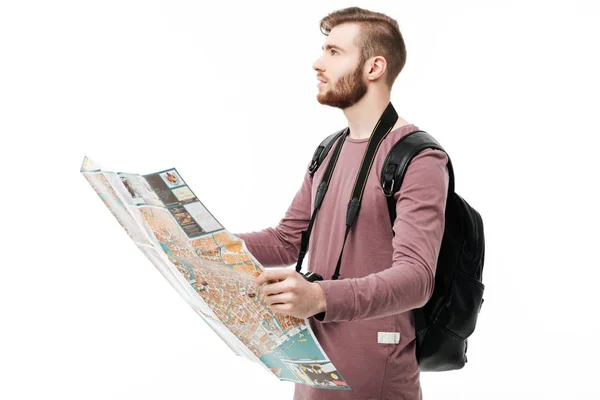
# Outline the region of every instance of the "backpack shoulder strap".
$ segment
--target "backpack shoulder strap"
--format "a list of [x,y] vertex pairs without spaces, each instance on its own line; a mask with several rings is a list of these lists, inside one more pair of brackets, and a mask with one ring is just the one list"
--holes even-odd
[[312,177],[323,161],[336,140],[338,138],[345,133],[348,128],[343,129],[330,135],[324,139],[314,152],[313,157],[309,166],[308,165],[308,170],[311,176]]
[[[426,149],[436,149],[445,152],[441,145],[430,135],[427,132],[418,130],[410,133],[401,138],[392,148],[384,161],[381,173],[381,183],[384,195],[386,195],[391,224],[393,225],[396,217],[396,212],[394,195],[401,187],[408,166],[414,157],[422,151]],[[449,187],[449,193],[454,193],[454,176],[452,166],[448,155]]]

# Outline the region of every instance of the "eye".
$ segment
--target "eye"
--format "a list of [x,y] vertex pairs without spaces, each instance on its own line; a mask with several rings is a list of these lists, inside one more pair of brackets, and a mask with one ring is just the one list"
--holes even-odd
[[332,55],[334,54],[332,53],[339,54],[335,49],[334,49],[332,49],[330,50]]

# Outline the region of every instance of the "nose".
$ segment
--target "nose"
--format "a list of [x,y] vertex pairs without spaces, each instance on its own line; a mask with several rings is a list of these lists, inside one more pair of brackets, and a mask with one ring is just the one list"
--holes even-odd
[[324,70],[321,63],[321,57],[320,57],[313,63],[312,68],[316,71],[320,72],[324,71]]

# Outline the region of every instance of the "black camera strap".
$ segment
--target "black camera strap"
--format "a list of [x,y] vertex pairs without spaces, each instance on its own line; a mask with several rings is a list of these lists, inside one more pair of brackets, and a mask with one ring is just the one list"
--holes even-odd
[[[347,237],[359,211],[365,187],[375,156],[381,144],[396,123],[398,116],[391,102],[390,102],[377,123],[369,139],[368,145],[362,159],[361,166],[356,178],[350,201],[347,208],[346,229],[342,248],[332,280],[337,280],[340,275],[340,269],[343,252]],[[328,188],[331,177],[336,164],[344,142],[349,133],[349,129],[347,128],[338,141],[333,154],[317,190],[314,208],[310,223],[306,231],[302,231],[301,238],[301,247],[296,267],[296,271],[300,273],[303,260],[307,252],[309,240],[315,220]]]

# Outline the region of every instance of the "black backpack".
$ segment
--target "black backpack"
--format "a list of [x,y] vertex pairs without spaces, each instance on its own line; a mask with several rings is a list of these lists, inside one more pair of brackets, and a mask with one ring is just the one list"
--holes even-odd
[[[436,269],[434,291],[432,296],[422,308],[413,310],[415,318],[417,346],[415,351],[421,371],[441,371],[461,369],[467,361],[466,354],[469,336],[473,333],[483,300],[484,285],[481,280],[484,261],[484,234],[482,218],[479,213],[454,191],[454,175],[452,165],[448,155],[449,187],[445,213],[445,227]],[[396,217],[394,195],[400,188],[409,163],[416,155],[425,149],[437,149],[445,152],[436,140],[424,131],[414,131],[403,137],[392,147],[385,160],[381,173],[381,185],[387,200],[390,219],[392,226]],[[344,133],[344,129],[327,137],[316,150],[309,166],[309,172],[312,177],[328,153],[336,139]]]

